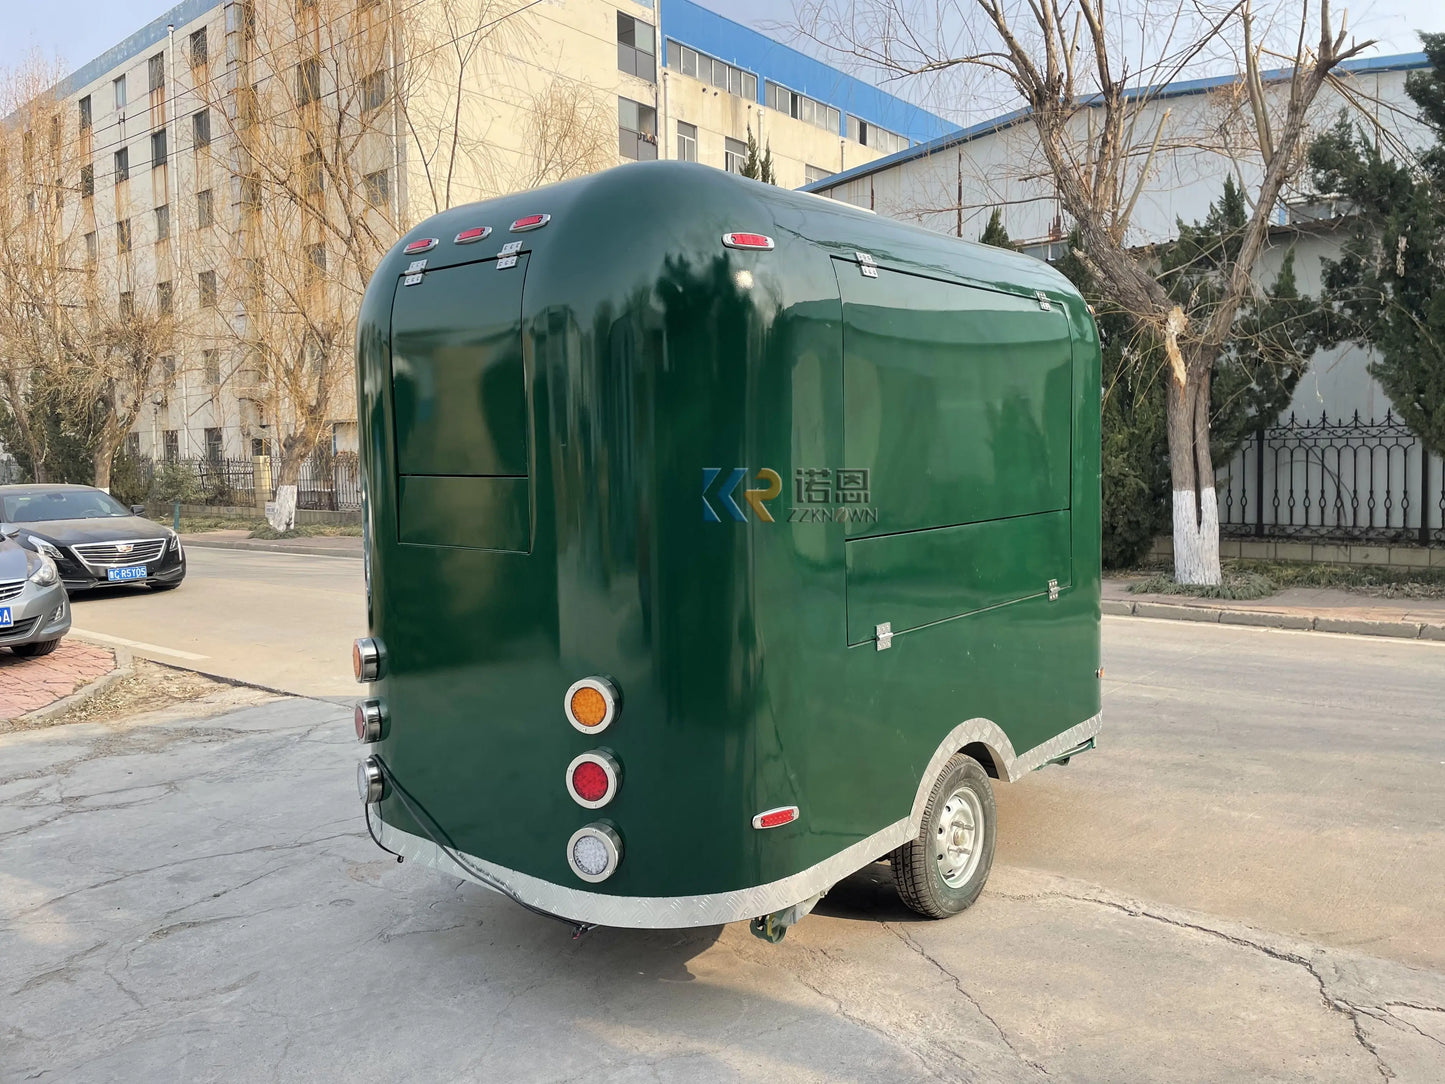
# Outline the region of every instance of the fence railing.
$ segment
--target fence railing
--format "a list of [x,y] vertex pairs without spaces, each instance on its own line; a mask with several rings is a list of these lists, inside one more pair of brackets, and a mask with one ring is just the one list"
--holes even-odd
[[[268,457],[206,457],[165,461],[141,459],[136,465],[140,473],[142,487],[153,497],[219,506],[252,506],[275,497],[277,461]],[[353,511],[361,507],[360,471],[356,454],[320,452],[302,462],[297,483],[297,508],[310,510]],[[256,492],[258,474],[263,492]]]
[[1317,541],[1445,544],[1445,466],[1407,426],[1387,412],[1384,421],[1320,417],[1319,421],[1299,421],[1295,416],[1258,432],[1219,473],[1216,481],[1222,534]]

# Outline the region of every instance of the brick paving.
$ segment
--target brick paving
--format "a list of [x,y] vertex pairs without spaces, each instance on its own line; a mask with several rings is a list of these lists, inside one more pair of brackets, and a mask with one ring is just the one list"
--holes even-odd
[[117,664],[110,650],[67,638],[49,655],[36,658],[23,658],[6,649],[0,649],[0,720],[8,720],[49,705],[75,692],[83,686],[112,671]]

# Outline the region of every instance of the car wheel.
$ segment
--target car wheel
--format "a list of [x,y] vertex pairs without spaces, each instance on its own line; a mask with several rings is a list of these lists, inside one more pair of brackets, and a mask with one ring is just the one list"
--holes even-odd
[[51,639],[23,644],[13,645],[12,650],[18,657],[37,657],[50,654],[57,648],[61,641],[61,636]]
[[949,760],[929,796],[918,837],[892,852],[891,863],[896,888],[904,904],[926,917],[943,918],[962,912],[976,901],[989,876],[996,843],[996,806],[988,774],[975,759],[958,753]]

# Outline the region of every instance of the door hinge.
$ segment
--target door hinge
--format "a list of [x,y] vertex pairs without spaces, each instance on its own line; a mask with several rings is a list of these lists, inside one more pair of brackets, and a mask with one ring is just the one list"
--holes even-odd
[[870,253],[860,251],[856,251],[855,256],[859,264],[860,271],[864,277],[877,278],[877,268],[874,259]]
[[1049,298],[1045,292],[1041,290],[1035,293],[1039,306],[1040,310],[1045,311],[1051,311],[1052,306]]
[[891,622],[885,622],[875,626],[876,646],[876,651],[881,651],[886,650],[891,647],[893,635],[891,627]]
[[1049,601],[1055,601],[1058,599],[1060,592],[1059,584],[1056,578],[1048,580],[1048,597]]
[[402,280],[402,285],[407,287],[416,285],[422,282],[424,277],[422,273],[418,272],[405,275]]

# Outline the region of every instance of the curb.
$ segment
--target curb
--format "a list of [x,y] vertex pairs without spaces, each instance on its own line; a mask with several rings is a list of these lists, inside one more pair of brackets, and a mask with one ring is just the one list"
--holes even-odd
[[270,542],[262,540],[200,540],[182,538],[183,544],[188,547],[257,551],[282,553],[305,556],[322,556],[361,559],[362,553],[350,548],[332,547],[321,546],[302,548],[287,545],[283,542]]
[[1113,599],[1101,601],[1101,612],[1106,615],[1138,617],[1356,635],[1366,635],[1415,640],[1445,641],[1445,625],[1408,621],[1386,621],[1316,616],[1308,614],[1247,610]]
[[[55,715],[59,714],[97,694],[123,678],[131,676],[134,672],[133,657],[126,649],[106,644],[94,644],[112,652],[116,664],[115,668],[65,697],[8,721],[12,727],[21,729]],[[75,638],[88,645],[94,643],[81,637]]]

